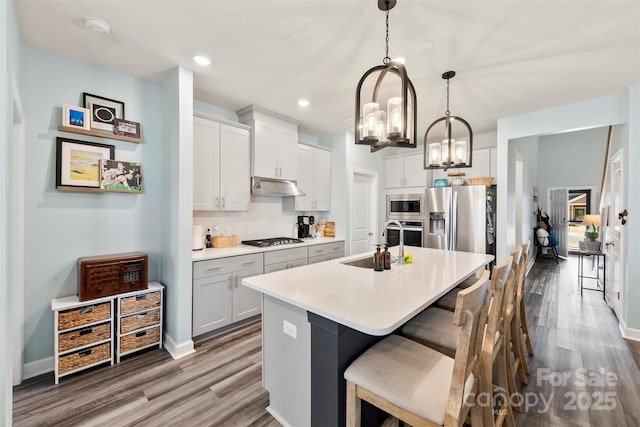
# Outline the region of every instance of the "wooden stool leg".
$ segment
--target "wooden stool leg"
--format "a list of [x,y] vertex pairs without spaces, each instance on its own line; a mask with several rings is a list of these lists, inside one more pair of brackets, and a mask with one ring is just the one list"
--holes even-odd
[[522,332],[523,340],[525,344],[527,352],[529,357],[533,357],[534,353],[532,344],[528,330],[525,311],[524,298],[522,298],[520,304],[521,305],[520,310],[520,324]]
[[520,400],[518,397],[518,391],[515,380],[514,372],[512,368],[511,357],[512,352],[511,349],[511,339],[510,335],[511,327],[506,325],[505,324],[503,351],[503,358],[506,372],[507,390],[509,396],[509,400],[513,405],[513,409],[519,412],[522,412],[522,408]]
[[357,397],[355,384],[347,381],[347,396],[346,419],[346,427],[360,427],[361,423],[361,399]]
[[511,345],[514,356],[514,362],[512,369],[514,377],[517,373],[519,380],[522,384],[527,385],[528,383],[527,375],[528,371],[528,363],[525,356],[524,351],[519,319],[519,316],[515,315],[511,323]]
[[508,368],[506,362],[506,355],[509,354],[504,345],[504,340],[499,353],[497,356],[494,366],[497,374],[499,389],[505,393],[504,400],[498,408],[498,418],[494,424],[493,411],[493,407],[489,408],[491,417],[488,423],[484,422],[486,426],[501,426],[505,420],[508,427],[515,427],[515,420],[511,404],[510,393],[508,381]]

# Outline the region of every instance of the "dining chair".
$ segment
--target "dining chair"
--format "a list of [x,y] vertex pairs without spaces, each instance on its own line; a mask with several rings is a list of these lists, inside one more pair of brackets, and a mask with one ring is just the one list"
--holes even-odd
[[452,358],[410,339],[397,335],[388,336],[363,353],[346,370],[344,376],[347,381],[346,423],[348,427],[360,426],[361,401],[364,400],[388,413],[392,417],[414,426],[462,426],[469,415],[472,426],[483,426],[483,408],[476,404],[481,374],[479,367],[485,326],[480,323],[485,321],[490,298],[488,273],[483,275],[476,284],[459,293],[453,323],[458,330],[456,357]]

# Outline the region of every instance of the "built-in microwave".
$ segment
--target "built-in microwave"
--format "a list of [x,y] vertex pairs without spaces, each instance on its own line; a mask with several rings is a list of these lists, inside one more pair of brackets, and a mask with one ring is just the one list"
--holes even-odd
[[387,219],[407,220],[423,220],[425,208],[424,203],[424,195],[417,193],[415,194],[403,194],[387,195],[386,200],[386,215]]

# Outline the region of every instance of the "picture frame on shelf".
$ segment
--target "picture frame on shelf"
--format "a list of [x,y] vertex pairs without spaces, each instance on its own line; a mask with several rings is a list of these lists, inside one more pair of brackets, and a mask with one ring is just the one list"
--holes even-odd
[[100,159],[113,159],[115,155],[115,145],[110,145],[72,139],[61,137],[56,137],[56,188],[65,187],[91,188],[100,189]]
[[83,92],[83,100],[84,106],[90,110],[90,128],[104,131],[114,133],[114,123],[116,118],[121,119],[125,119],[125,106],[124,102]]
[[62,126],[75,127],[81,129],[90,130],[90,113],[89,109],[85,108],[62,104]]
[[115,118],[114,121],[114,134],[134,138],[140,138],[140,123],[123,119]]
[[142,192],[142,171],[140,163],[109,159],[100,159],[100,188],[105,191],[138,193]]

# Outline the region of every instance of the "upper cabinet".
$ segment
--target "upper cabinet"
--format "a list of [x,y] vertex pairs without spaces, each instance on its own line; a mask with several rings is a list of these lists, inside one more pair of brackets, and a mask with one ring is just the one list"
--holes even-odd
[[465,173],[465,178],[484,177],[488,177],[490,176],[494,178],[494,184],[497,184],[497,148],[482,148],[473,150],[472,159],[472,167],[468,168],[455,169],[451,169],[445,172],[440,169],[433,169],[433,180],[440,178],[448,179],[448,173],[454,172],[457,173],[461,172]]
[[251,175],[266,178],[297,180],[298,176],[297,144],[298,140],[298,122],[294,120],[254,105],[250,105],[236,112],[241,123],[251,126]]
[[194,117],[193,140],[194,144],[193,193],[193,210],[214,210],[243,211],[248,210],[250,201],[250,143],[249,128],[245,126],[213,120],[209,118],[199,117]]
[[385,159],[385,188],[424,187],[426,186],[428,173],[424,170],[423,161],[423,153],[410,155],[395,157]]
[[299,211],[329,211],[331,206],[331,152],[327,149],[312,147],[307,145],[299,144],[297,148],[298,176],[297,187],[306,194],[305,195],[295,197],[294,210]]

